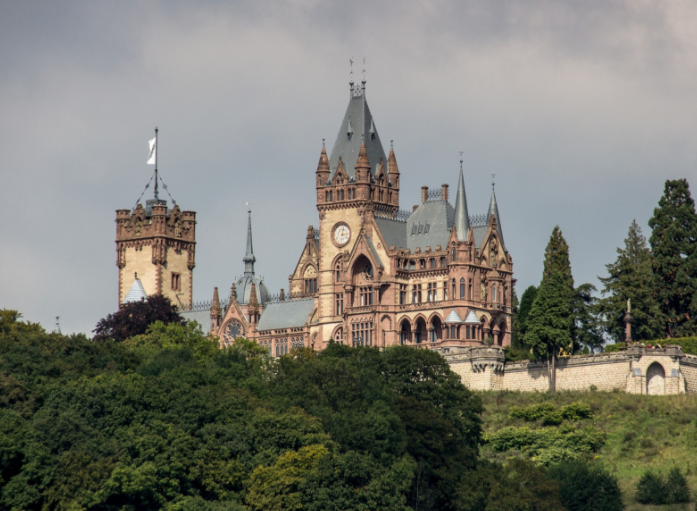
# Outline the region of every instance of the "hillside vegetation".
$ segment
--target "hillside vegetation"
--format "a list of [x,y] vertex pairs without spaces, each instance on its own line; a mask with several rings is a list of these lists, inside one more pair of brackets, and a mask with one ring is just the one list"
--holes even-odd
[[[665,474],[675,465],[685,473],[693,491],[697,488],[697,395],[649,396],[633,395],[617,392],[583,392],[525,393],[505,392],[480,392],[484,406],[483,421],[484,437],[489,442],[482,447],[482,457],[502,461],[516,457],[524,457],[539,463],[548,463],[561,456],[591,456],[617,476],[627,504],[627,509],[655,509],[637,504],[634,499],[636,484],[648,468]],[[656,507],[656,509],[684,509],[677,506]]]

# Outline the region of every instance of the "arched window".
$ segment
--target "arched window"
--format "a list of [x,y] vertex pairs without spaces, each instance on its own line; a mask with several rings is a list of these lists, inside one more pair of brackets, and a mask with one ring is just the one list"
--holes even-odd
[[492,287],[492,303],[496,303],[497,301],[497,286],[494,284]]
[[462,278],[460,280],[460,298],[463,299],[465,298],[465,280],[466,279]]
[[469,280],[468,295],[468,299],[471,300],[472,298],[472,281],[470,278]]
[[335,270],[336,281],[337,283],[341,282],[341,265],[339,264],[337,264]]
[[452,262],[455,262],[456,260],[456,247],[455,243],[452,243],[452,249],[451,258]]
[[452,295],[453,299],[456,299],[456,281],[453,277],[452,282]]

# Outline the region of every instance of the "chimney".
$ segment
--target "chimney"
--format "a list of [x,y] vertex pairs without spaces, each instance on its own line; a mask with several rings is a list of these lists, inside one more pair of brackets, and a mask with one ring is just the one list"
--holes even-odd
[[414,205],[413,207],[413,211],[416,211],[418,209],[419,205]]
[[428,188],[427,186],[423,186],[421,187],[422,195],[422,203],[425,203],[427,199],[428,192]]
[[280,301],[285,301],[285,295],[284,290],[285,289],[281,288],[280,293],[280,298],[279,296]]
[[448,201],[448,193],[449,185],[447,184],[443,184],[442,187],[442,200],[447,201]]

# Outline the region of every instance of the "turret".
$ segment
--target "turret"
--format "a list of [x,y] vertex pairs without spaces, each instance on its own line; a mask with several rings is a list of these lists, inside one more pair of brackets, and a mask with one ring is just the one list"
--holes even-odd
[[459,177],[458,188],[456,194],[456,199],[454,225],[456,229],[457,237],[458,241],[467,241],[470,227],[465,188],[462,165],[462,159],[461,164]]
[[371,176],[370,172],[371,168],[367,153],[367,151],[364,143],[362,143],[360,149],[355,169],[355,181],[360,190],[358,199],[367,199],[369,195],[370,180]]
[[211,321],[211,333],[216,333],[220,327],[220,325],[222,318],[222,309],[220,303],[218,291],[218,287],[215,287],[213,297],[210,313]]
[[318,189],[325,186],[329,178],[330,172],[329,160],[327,154],[326,149],[323,142],[321,153],[316,173],[317,182],[316,186]]

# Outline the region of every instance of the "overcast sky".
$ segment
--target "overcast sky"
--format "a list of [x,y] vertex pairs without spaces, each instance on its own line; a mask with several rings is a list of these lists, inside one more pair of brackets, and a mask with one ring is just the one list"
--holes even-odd
[[556,223],[569,243],[575,282],[595,282],[614,258],[634,217],[649,235],[648,221],[668,179],[685,177],[693,183],[697,164],[697,4],[693,1],[421,1],[264,1],[244,2],[126,1],[0,1],[0,308],[12,308],[52,330],[59,315],[63,332],[90,332],[100,318],[117,309],[117,268],[115,264],[115,209],[132,208],[153,173],[147,164],[147,141],[160,126],[159,166],[170,191],[182,208],[198,212],[194,300],[210,299],[215,285],[226,295],[235,276],[243,273],[247,201],[252,201],[256,267],[273,293],[284,287],[304,244],[308,224],[318,225],[313,177],[324,137],[330,150],[348,102],[349,58],[353,56],[358,77],[366,56],[367,98],[384,144],[392,138],[402,177],[401,208],[418,203],[421,186],[457,185],[459,152],[462,147],[470,214],[485,213],[490,196],[492,172],[496,174],[496,190],[506,245],[512,255],[518,294],[541,279],[544,248]]

